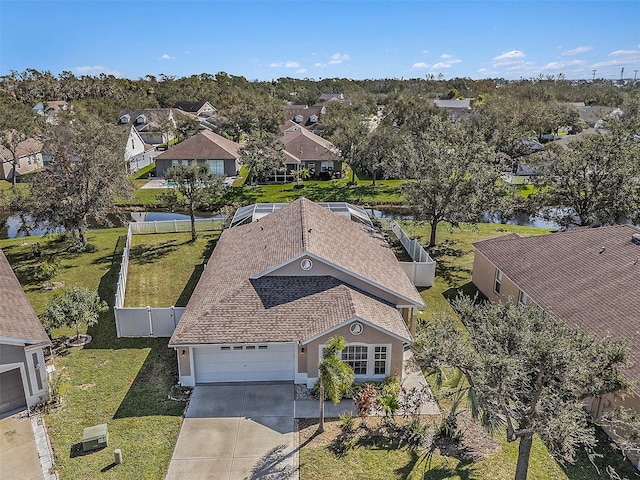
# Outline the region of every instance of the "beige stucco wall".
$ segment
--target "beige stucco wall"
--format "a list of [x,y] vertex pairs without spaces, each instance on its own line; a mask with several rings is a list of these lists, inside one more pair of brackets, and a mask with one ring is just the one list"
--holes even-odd
[[485,295],[491,302],[496,300],[517,302],[520,291],[519,287],[503,273],[501,285],[500,294],[494,293],[494,283],[496,272],[496,267],[483,255],[476,250],[474,259],[472,281],[479,291]]
[[363,322],[364,330],[360,335],[354,335],[350,332],[349,327],[354,322],[348,322],[347,324],[306,344],[304,355],[299,355],[299,373],[306,372],[309,378],[318,378],[318,364],[320,357],[320,347],[333,337],[338,336],[344,337],[348,344],[370,344],[391,345],[389,370],[388,375],[392,375],[401,378],[403,370],[403,360],[404,342],[391,336],[384,332],[364,323]]

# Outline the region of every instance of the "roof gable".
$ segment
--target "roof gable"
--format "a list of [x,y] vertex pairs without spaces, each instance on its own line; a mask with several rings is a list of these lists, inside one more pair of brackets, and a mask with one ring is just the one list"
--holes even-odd
[[294,129],[288,128],[280,139],[284,145],[287,152],[300,160],[336,160],[339,156],[339,151],[332,143],[304,128]]

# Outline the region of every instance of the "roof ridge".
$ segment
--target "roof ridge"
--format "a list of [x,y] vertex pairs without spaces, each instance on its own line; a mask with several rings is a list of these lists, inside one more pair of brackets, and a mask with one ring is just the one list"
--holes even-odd
[[307,220],[305,213],[306,212],[304,198],[300,198],[300,213],[301,219],[302,237],[302,241],[303,251],[306,252],[309,250],[309,236],[307,230],[308,225]]

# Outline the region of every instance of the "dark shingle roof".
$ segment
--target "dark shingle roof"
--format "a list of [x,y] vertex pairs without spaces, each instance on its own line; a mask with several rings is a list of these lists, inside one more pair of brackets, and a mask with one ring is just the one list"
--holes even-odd
[[245,341],[291,341],[304,340],[354,317],[363,318],[403,338],[409,338],[403,321],[394,306],[343,281],[329,276],[287,277],[264,275],[269,271],[305,253],[319,258],[405,299],[407,304],[422,305],[422,300],[402,269],[382,236],[363,225],[337,215],[306,199],[298,199],[287,206],[252,223],[224,230],[171,340],[170,344]]
[[[609,336],[615,340],[625,342],[631,346],[630,363],[625,373],[631,382],[640,382],[640,260],[640,245],[632,243],[632,235],[640,232],[629,224],[595,228],[578,228],[542,236],[524,237],[513,234],[474,243],[475,248],[510,279],[538,305],[572,326],[581,326],[598,338]],[[640,391],[640,384],[635,387]]]
[[192,113],[197,113],[206,103],[206,101],[191,102],[187,101],[180,101],[174,103],[173,107],[177,108],[185,112]]
[[204,130],[155,157],[156,160],[171,159],[185,159],[189,160],[198,159],[237,159],[240,145],[217,134],[208,130]]
[[49,339],[40,321],[25,294],[2,250],[0,250],[0,299],[1,304],[0,313],[0,336],[13,339],[18,339],[29,344],[35,344],[43,342],[50,343]]

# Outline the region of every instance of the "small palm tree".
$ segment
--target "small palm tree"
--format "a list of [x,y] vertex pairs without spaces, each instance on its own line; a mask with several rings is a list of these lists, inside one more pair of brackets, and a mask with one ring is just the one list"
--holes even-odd
[[354,372],[339,356],[346,346],[346,341],[343,337],[339,336],[330,339],[323,350],[323,357],[318,366],[319,374],[319,387],[320,415],[318,430],[319,434],[324,431],[324,404],[325,396],[335,404],[337,404],[345,393],[349,390],[354,380]]

